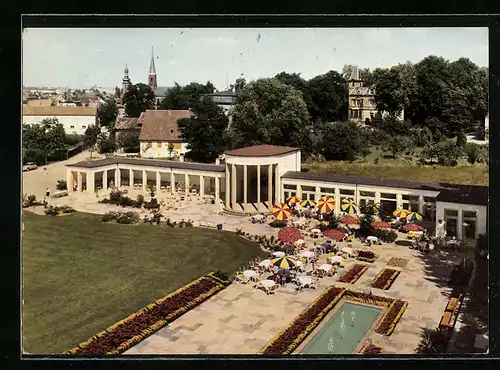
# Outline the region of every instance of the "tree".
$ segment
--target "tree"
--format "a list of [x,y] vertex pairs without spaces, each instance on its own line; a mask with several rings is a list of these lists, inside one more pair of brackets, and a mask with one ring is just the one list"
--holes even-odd
[[395,68],[390,68],[392,69],[377,70],[376,74],[375,90],[375,94],[374,98],[377,109],[382,112],[388,112],[396,116],[400,114],[407,105],[407,96],[403,86],[403,82],[401,74],[399,70]]
[[446,142],[438,144],[438,149],[437,153],[438,163],[445,166],[455,166],[462,154],[461,148],[457,147],[455,143],[451,142]]
[[101,126],[114,126],[115,121],[118,114],[118,107],[114,99],[108,99],[98,107],[98,116]]
[[123,148],[136,148],[140,147],[139,134],[141,133],[137,130],[130,130],[132,131],[127,131],[120,134],[118,138],[118,145]]
[[141,113],[149,109],[154,108],[156,99],[154,93],[149,86],[141,83],[134,85],[130,86],[128,90],[124,93],[122,99],[125,106],[125,112],[128,117],[139,117]]
[[339,122],[335,123],[328,123],[323,134],[323,154],[327,160],[353,160],[358,156],[362,155],[367,146],[367,142],[358,126],[353,122]]
[[187,157],[195,161],[205,163],[212,163],[226,148],[226,143],[224,134],[228,126],[228,118],[220,107],[209,98],[205,98],[194,103],[192,109],[194,116],[179,120],[178,125],[182,140],[188,144],[189,152],[185,153]]
[[348,103],[347,99],[348,93],[347,81],[336,71],[331,71],[325,74],[317,76],[308,81],[308,90],[310,94],[310,101],[309,112],[313,120],[319,119],[328,122],[332,122],[347,119]]
[[61,159],[66,152],[67,148],[66,140],[66,136],[63,125],[59,123],[57,119],[53,118],[54,119],[44,119],[38,124],[23,124],[23,143],[22,141],[24,160],[27,161],[31,161],[40,164],[45,163],[49,159]]
[[397,154],[409,150],[413,147],[413,142],[410,137],[401,135],[388,135],[387,140],[384,146],[384,150],[391,152],[393,158],[396,159]]
[[456,138],[456,146],[462,148],[467,144],[467,138],[465,134],[462,130],[460,130]]
[[100,130],[99,126],[95,125],[91,125],[89,126],[88,126],[84,134],[83,145],[88,148],[92,147],[92,146],[96,145],[98,137],[101,131]]
[[421,354],[430,354],[445,353],[448,342],[448,337],[439,329],[432,329],[424,328],[423,331],[421,340],[418,346],[415,350],[416,353]]
[[246,81],[245,78],[241,77],[237,79],[235,83],[235,92],[237,93],[242,90],[245,86],[246,85]]
[[273,78],[267,78],[250,82],[239,94],[234,109],[233,120],[227,136],[231,147],[237,147],[260,144],[287,145],[301,148],[304,152],[309,153],[311,149],[311,126],[306,105],[300,92],[294,88]]
[[215,88],[211,82],[207,82],[207,84],[203,85],[199,83],[193,82],[183,87],[176,83],[173,89],[169,90],[165,98],[162,102],[160,106],[161,109],[169,109],[182,110],[189,109],[199,102],[202,95],[206,94],[210,94],[214,92]]
[[116,147],[113,136],[111,135],[107,136],[103,133],[99,133],[97,139],[97,141],[99,153],[111,153],[115,151]]
[[116,98],[120,98],[121,96],[121,89],[119,87],[115,87],[115,92],[114,97]]
[[479,145],[474,143],[467,143],[464,149],[468,162],[471,164],[486,162],[488,157],[488,154],[487,147],[483,145]]

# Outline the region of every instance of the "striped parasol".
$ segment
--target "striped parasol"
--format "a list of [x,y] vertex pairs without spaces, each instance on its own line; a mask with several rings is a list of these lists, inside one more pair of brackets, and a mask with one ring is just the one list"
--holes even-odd
[[314,201],[307,199],[303,201],[299,204],[303,207],[313,207],[317,204]]
[[275,204],[272,209],[272,215],[278,220],[285,220],[291,215],[291,211],[289,207],[289,206],[284,203],[280,202],[280,203]]
[[359,213],[358,212],[358,207],[354,202],[352,199],[343,199],[342,202],[341,206],[341,210],[347,214],[351,215]]
[[393,212],[393,215],[398,218],[406,218],[411,212],[411,211],[403,209],[398,209]]
[[288,257],[282,257],[280,258],[276,258],[271,261],[273,265],[283,269],[289,269],[294,267],[297,266],[297,262],[295,259]]
[[416,212],[412,212],[408,214],[406,218],[409,221],[418,221],[422,220],[423,216],[420,213]]
[[289,204],[294,204],[299,203],[301,202],[301,198],[297,196],[293,195],[295,196],[291,196],[286,199],[286,202]]
[[332,212],[335,208],[335,199],[331,196],[324,196],[319,200],[317,205],[320,212],[324,213],[328,213]]

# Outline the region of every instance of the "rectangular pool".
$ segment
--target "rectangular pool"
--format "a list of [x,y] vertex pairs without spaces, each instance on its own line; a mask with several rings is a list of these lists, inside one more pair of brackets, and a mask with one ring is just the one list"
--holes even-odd
[[381,313],[381,309],[379,308],[356,304],[355,303],[345,302],[320,330],[304,347],[300,352],[302,354],[352,354],[362,339]]

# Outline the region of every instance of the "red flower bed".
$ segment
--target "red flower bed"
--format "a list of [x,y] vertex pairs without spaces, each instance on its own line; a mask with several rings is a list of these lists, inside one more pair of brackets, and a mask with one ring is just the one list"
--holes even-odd
[[387,222],[381,221],[375,221],[371,223],[371,226],[375,227],[373,228],[386,229],[391,229],[391,224]]
[[380,347],[376,346],[372,344],[366,344],[360,351],[361,354],[381,354],[383,351],[384,350]]
[[294,227],[283,227],[278,233],[278,239],[286,243],[293,243],[300,239],[301,239],[301,235],[300,230]]
[[339,278],[338,281],[344,283],[349,283],[354,284],[368,268],[366,265],[362,264],[355,264]]
[[72,350],[65,353],[68,354],[104,355],[117,350],[122,345],[129,341],[133,338],[139,336],[144,336],[140,340],[145,338],[161,328],[159,327],[146,334],[143,332],[163,320],[172,321],[194,306],[193,303],[198,304],[209,297],[201,296],[208,293],[215,288],[223,289],[228,284],[221,281],[221,277],[216,274],[209,274],[208,276],[204,276],[192,285],[186,287],[158,302],[116,324],[95,336],[85,343]]
[[282,354],[291,353],[306,337],[319,323],[322,318],[331,310],[341,297],[345,290],[341,288],[333,287],[329,287],[314,303],[300,314],[285,330],[280,333],[267,345],[259,352],[262,354]]
[[374,252],[370,251],[359,251],[357,257],[356,255],[356,259],[367,262],[372,263],[377,259],[377,257]]
[[345,233],[342,231],[338,229],[328,229],[330,230],[325,230],[323,231],[323,235],[331,239],[337,240],[338,241],[342,241],[345,237]]
[[410,231],[423,231],[425,228],[419,225],[415,224],[407,224],[402,227],[403,229],[404,230],[409,232]]
[[379,275],[375,278],[371,284],[372,287],[385,290],[388,290],[396,278],[400,273],[400,271],[392,269],[383,269]]
[[394,300],[394,302],[389,306],[388,310],[376,328],[374,332],[385,335],[390,335],[394,330],[397,323],[404,312],[407,306],[407,302],[399,300]]
[[359,220],[355,217],[349,215],[345,215],[340,218],[339,222],[347,225],[352,224],[359,224]]

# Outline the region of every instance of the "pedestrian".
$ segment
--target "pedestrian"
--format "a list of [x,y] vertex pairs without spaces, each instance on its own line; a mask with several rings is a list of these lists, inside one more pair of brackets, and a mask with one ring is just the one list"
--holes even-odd
[[46,190],[46,194],[45,194],[48,199],[50,196],[50,190],[48,187]]

